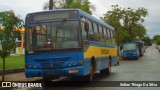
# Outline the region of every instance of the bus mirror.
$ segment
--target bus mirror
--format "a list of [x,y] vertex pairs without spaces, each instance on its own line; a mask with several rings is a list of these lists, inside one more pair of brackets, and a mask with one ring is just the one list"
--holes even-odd
[[89,30],[89,23],[87,22],[85,22],[85,31],[88,32]]
[[86,20],[87,19],[83,18],[83,16],[81,16],[81,20],[82,22],[86,22]]

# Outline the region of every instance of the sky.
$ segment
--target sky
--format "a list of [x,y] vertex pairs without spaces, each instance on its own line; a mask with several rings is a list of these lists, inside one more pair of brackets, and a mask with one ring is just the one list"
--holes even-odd
[[[102,17],[107,11],[111,10],[111,5],[118,5],[123,8],[132,7],[130,8],[136,9],[140,7],[143,7],[147,9],[149,13],[149,15],[145,18],[145,22],[143,23],[145,26],[147,30],[147,34],[151,37],[153,37],[155,35],[160,35],[160,18],[159,20],[160,14],[160,0],[88,0],[95,6],[96,10],[93,14],[95,15],[92,15],[98,18],[98,17]],[[44,3],[50,1],[48,0],[0,0],[0,12],[5,11],[12,10],[14,11],[16,16],[18,16],[22,19],[24,20],[26,16],[27,13],[29,13],[41,11],[43,10],[43,7]]]

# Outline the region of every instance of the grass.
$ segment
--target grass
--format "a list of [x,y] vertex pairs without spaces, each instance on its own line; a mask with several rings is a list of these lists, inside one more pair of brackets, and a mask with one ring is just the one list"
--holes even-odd
[[[15,56],[17,55],[13,56],[10,56],[6,58],[6,69],[12,69],[23,68],[25,64],[24,63],[24,55]],[[0,57],[0,70],[2,70],[3,61]]]

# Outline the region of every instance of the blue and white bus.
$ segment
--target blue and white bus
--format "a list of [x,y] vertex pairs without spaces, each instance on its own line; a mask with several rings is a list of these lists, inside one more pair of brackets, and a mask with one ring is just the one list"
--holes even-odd
[[114,28],[98,19],[95,18],[89,14],[79,9],[64,9],[60,10],[45,11],[32,13],[27,14],[25,21],[25,58],[25,74],[27,78],[38,77],[43,77],[44,80],[51,79],[57,77],[66,76],[81,76],[88,75],[91,82],[93,78],[94,72],[98,71],[102,74],[109,74],[111,71],[111,66],[117,64],[118,60],[117,59],[117,52],[115,40],[114,35]]

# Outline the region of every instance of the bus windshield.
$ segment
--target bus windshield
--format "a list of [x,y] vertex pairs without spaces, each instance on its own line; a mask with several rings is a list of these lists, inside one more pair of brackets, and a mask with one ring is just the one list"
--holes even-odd
[[136,44],[127,44],[123,46],[123,50],[125,51],[129,51],[136,50]]
[[80,44],[79,43],[79,37],[78,39],[79,33],[78,35],[79,29],[79,22],[77,21],[62,21],[60,22],[55,22],[45,23],[41,23],[37,22],[36,24],[31,24],[26,26],[27,30],[27,45],[26,49],[31,50],[48,50],[55,49],[72,48],[78,48]]

